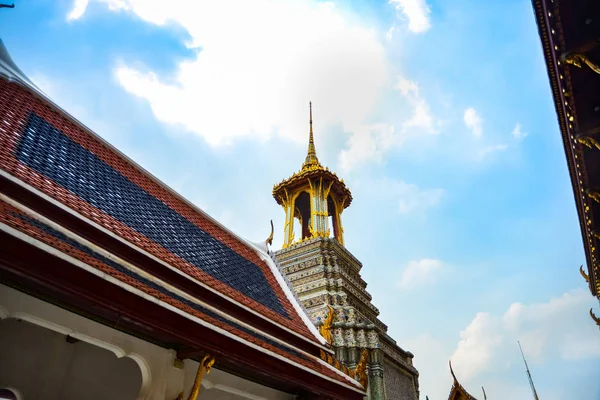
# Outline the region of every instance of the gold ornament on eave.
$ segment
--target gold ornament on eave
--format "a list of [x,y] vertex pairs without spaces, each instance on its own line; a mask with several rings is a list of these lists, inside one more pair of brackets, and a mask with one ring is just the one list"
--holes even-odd
[[321,335],[325,338],[327,342],[331,344],[332,342],[332,338],[331,329],[333,321],[334,316],[334,312],[333,308],[329,305],[327,305],[329,312],[327,316],[324,321],[323,325],[320,326],[319,331]]
[[564,56],[564,61],[568,64],[574,65],[579,68],[582,68],[582,65],[586,65],[593,71],[598,74],[600,74],[600,66],[593,62],[586,56],[582,54],[576,53],[572,53]]

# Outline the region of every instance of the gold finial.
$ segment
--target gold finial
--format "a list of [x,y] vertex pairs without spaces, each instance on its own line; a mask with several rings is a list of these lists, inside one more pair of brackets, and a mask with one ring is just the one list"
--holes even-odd
[[582,264],[580,267],[580,273],[587,283],[589,283],[590,282],[589,277],[584,271],[583,268]]
[[317,157],[315,148],[313,135],[312,118],[312,102],[309,102],[309,111],[310,117],[309,124],[310,122],[309,139],[308,153],[304,164],[303,169],[313,165],[320,165]]
[[458,383],[458,381],[455,375],[452,367],[451,360],[449,360],[449,365],[451,373],[452,376],[455,382]]
[[599,318],[593,313],[593,309],[591,307],[589,313],[591,317],[594,321],[599,328],[600,326],[600,318]]
[[270,235],[265,242],[268,245],[272,245],[272,243],[274,235],[274,229],[273,222],[272,220],[270,221],[271,225],[271,231]]

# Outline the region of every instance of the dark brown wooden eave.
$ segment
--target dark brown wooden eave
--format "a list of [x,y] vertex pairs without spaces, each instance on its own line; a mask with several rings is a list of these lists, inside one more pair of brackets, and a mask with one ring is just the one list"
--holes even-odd
[[[594,76],[592,71],[585,65],[581,68],[566,64],[563,57],[571,52],[586,52],[598,44],[580,38],[586,35],[575,36],[571,34],[577,31],[579,24],[583,25],[590,17],[598,27],[600,23],[600,15],[598,5],[586,0],[560,1],[556,0],[533,0],[533,5],[554,100],[578,214],[585,253],[591,293],[600,299],[600,259],[599,248],[600,242],[592,233],[600,233],[600,225],[595,221],[600,221],[600,204],[589,198],[586,191],[591,190],[600,191],[600,187],[590,187],[590,174],[596,176],[600,170],[596,166],[600,167],[600,150],[588,148],[576,142],[580,134],[592,135],[600,142],[600,135],[590,127],[595,122],[590,119],[588,107],[595,107],[590,103],[589,87],[582,87],[581,82],[590,79],[590,84],[596,85],[600,94],[600,75]],[[581,16],[585,14],[586,10],[592,15],[581,21]],[[577,96],[585,90],[585,96]],[[563,23],[567,23],[567,33]],[[563,14],[567,16],[563,22]]]

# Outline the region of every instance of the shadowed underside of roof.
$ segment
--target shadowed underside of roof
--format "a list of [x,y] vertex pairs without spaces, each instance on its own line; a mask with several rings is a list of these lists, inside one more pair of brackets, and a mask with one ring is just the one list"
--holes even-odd
[[0,200],[0,226],[13,229],[57,250],[71,258],[81,262],[118,282],[142,293],[146,296],[152,297],[180,310],[191,317],[198,318],[214,329],[220,329],[242,340],[246,343],[259,346],[266,352],[274,353],[300,366],[334,380],[350,385],[352,381],[325,365],[319,360],[280,340],[233,319],[221,311],[202,303],[189,294],[176,289],[130,264],[124,262],[102,250],[93,246],[66,229],[51,225],[40,217],[8,203]]

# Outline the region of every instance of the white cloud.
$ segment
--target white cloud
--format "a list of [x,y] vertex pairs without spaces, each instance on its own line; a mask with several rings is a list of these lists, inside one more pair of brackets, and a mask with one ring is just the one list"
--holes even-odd
[[307,128],[307,102],[313,100],[315,130],[331,124],[340,124],[349,132],[360,134],[349,129],[364,127],[387,81],[388,65],[381,39],[375,30],[358,22],[356,18],[348,18],[335,4],[314,1],[282,2],[275,0],[260,0],[251,2],[240,0],[212,3],[179,1],[166,4],[162,1],[108,0],[107,4],[114,10],[126,10],[151,23],[159,25],[175,23],[185,28],[192,37],[190,47],[202,47],[194,59],[180,63],[172,85],[153,72],[126,65],[119,65],[114,72],[118,80],[128,92],[147,100],[157,119],[167,123],[179,125],[202,136],[211,145],[228,144],[241,135],[264,139],[277,134],[304,144]]
[[[518,399],[531,394],[523,372],[524,366],[516,341],[520,341],[532,373],[549,373],[553,376],[567,376],[575,361],[600,360],[600,342],[597,328],[588,314],[589,307],[597,302],[586,289],[576,289],[545,302],[524,305],[517,303],[510,305],[503,314],[484,312],[477,313],[473,320],[460,333],[460,342],[453,348],[446,332],[440,337],[426,333],[411,339],[403,339],[398,342],[414,354],[415,367],[420,371],[420,390],[423,397],[427,394],[431,398],[447,398],[452,382],[448,364],[449,358],[459,380],[471,394],[477,396],[482,385],[486,388],[487,393],[503,399]],[[560,393],[552,393],[553,387],[537,387],[540,397],[553,399],[564,398]],[[564,379],[558,378],[554,385],[568,384],[576,385],[582,382],[572,382],[572,376]],[[515,373],[525,380],[514,380]],[[596,383],[589,388],[598,391]],[[448,324],[444,322],[444,333]]]
[[521,127],[520,123],[517,123],[514,128],[511,134],[514,138],[518,140],[523,139],[529,134],[521,131]]
[[393,38],[394,33],[397,27],[393,26],[391,27],[390,27],[386,34],[386,39],[389,41],[391,41]]
[[398,211],[403,214],[409,213],[433,207],[438,205],[446,194],[445,190],[440,188],[432,189],[421,189],[416,185],[399,181],[389,181],[387,188],[390,194],[396,198],[398,202]]
[[488,368],[492,366],[491,362],[495,351],[502,341],[502,336],[499,334],[501,325],[497,318],[492,317],[489,313],[478,313],[474,319],[467,328],[460,333],[461,339],[456,350],[452,356],[452,360],[456,369],[460,371],[461,376],[467,381],[474,375],[480,372],[485,372]]
[[415,355],[413,360],[415,368],[420,372],[419,379],[419,383],[421,399],[425,399],[425,394],[431,399],[447,399],[452,385],[452,380],[448,365],[451,353],[445,344],[428,333],[425,333],[411,339],[401,340],[398,342],[402,347]]
[[444,264],[440,260],[430,259],[422,259],[418,261],[410,261],[403,271],[398,285],[403,288],[409,288],[421,286],[425,284],[432,283],[435,279],[436,275]]
[[412,115],[403,125],[404,130],[406,131],[410,128],[423,128],[426,133],[434,134],[439,132],[435,128],[435,119],[431,113],[429,105],[425,99],[421,96],[418,83],[413,81],[408,80],[402,77],[398,77],[398,82],[395,87],[404,97],[412,108]]
[[339,162],[342,169],[346,171],[356,167],[365,162],[370,161],[380,162],[384,154],[395,146],[399,146],[408,136],[422,132],[435,135],[438,131],[435,126],[437,122],[431,113],[429,105],[421,95],[417,82],[411,81],[402,77],[398,77],[398,81],[394,87],[405,99],[412,110],[410,117],[401,123],[400,130],[389,124],[381,124],[360,125],[351,129],[352,134],[348,142],[348,147],[340,153]]
[[431,26],[429,15],[431,11],[425,0],[389,0],[390,4],[393,4],[397,10],[399,14],[403,14],[403,16],[409,20],[408,29],[415,33],[422,33],[428,30]]
[[74,0],[73,8],[71,10],[66,17],[67,21],[73,21],[79,19],[85,12],[88,4],[88,0]]
[[494,145],[488,146],[482,149],[478,152],[478,160],[481,161],[485,159],[486,157],[492,153],[496,152],[500,152],[505,150],[509,147],[505,144],[497,144],[499,145]]
[[565,360],[574,360],[600,357],[600,341],[597,337],[597,328],[586,312],[592,299],[591,295],[585,289],[577,289],[564,294],[547,302],[534,304],[527,306],[517,303],[511,305],[502,317],[480,312],[461,334],[461,340],[452,358],[453,364],[466,381],[477,375],[493,369],[496,374],[510,366],[510,360],[519,362],[517,342],[519,339],[531,365],[535,365],[553,357]]
[[385,124],[375,124],[371,125],[361,125],[352,129],[353,132],[348,141],[348,148],[340,151],[339,162],[340,166],[344,171],[348,171],[367,161],[371,161],[380,162],[384,153],[392,147],[396,142],[395,129],[393,125]]
[[470,107],[465,110],[464,115],[464,121],[466,126],[470,129],[472,133],[476,138],[480,138],[482,135],[482,122],[483,122],[481,118],[475,109]]
[[396,85],[396,89],[400,91],[403,96],[407,96],[411,95],[415,97],[419,97],[419,88],[417,82],[411,81],[402,77],[398,77],[398,82]]

